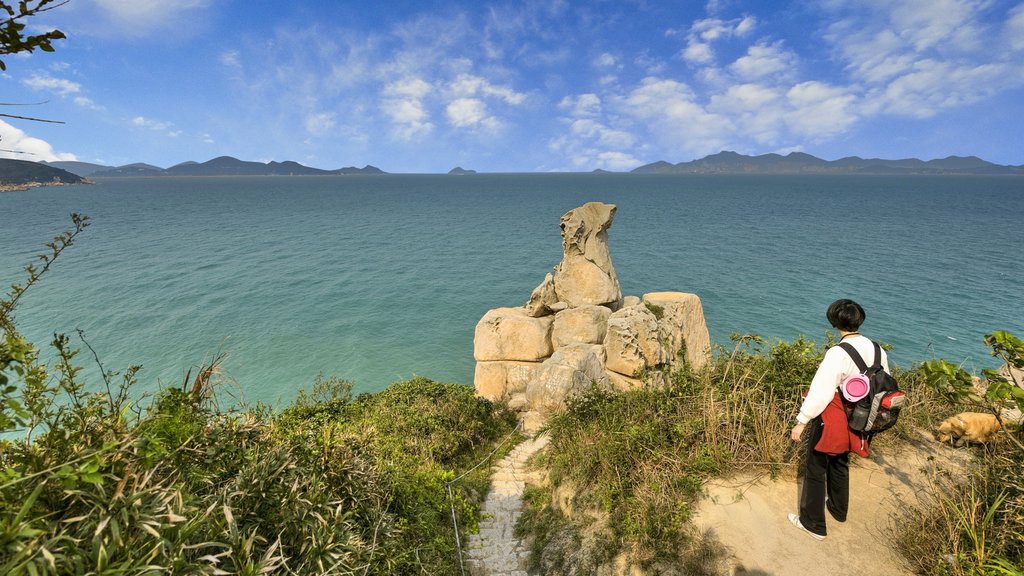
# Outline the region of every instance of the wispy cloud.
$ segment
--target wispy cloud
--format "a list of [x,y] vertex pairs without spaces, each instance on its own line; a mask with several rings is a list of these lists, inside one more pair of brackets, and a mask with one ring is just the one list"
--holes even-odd
[[96,16],[88,30],[93,33],[113,32],[134,37],[146,36],[154,33],[172,31],[179,37],[187,37],[192,29],[203,24],[199,16],[213,4],[212,0],[181,0],[170,2],[163,0],[90,0],[95,6]]
[[23,80],[23,83],[34,90],[45,91],[49,91],[61,96],[66,96],[76,94],[81,91],[81,85],[75,82],[46,75],[38,74],[34,74]]
[[[827,27],[825,36],[849,74],[851,82],[864,87],[863,112],[868,115],[886,114],[916,118],[929,118],[941,110],[980,101],[1004,90],[1024,86],[1024,68],[1020,67],[1019,35],[1014,35],[1014,26],[1024,29],[1023,9],[1020,5],[1003,15],[992,15],[993,3],[980,0],[906,0],[890,3],[851,1],[827,3],[828,14],[836,19]],[[1006,26],[1001,30],[998,23],[1004,21]]]
[[131,125],[135,127],[147,129],[160,132],[168,131],[169,129],[173,127],[173,123],[144,117],[145,116],[137,116],[131,119]]
[[421,78],[415,77],[390,83],[384,88],[381,109],[391,120],[393,127],[393,135],[400,140],[409,140],[430,133],[435,126],[430,120],[423,100],[433,91],[431,85]]

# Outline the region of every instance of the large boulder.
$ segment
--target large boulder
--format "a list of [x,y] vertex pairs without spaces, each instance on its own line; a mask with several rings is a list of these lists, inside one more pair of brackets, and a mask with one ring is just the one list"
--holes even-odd
[[527,385],[535,376],[542,363],[536,362],[501,361],[482,361],[476,363],[474,378],[474,387],[477,395],[492,401],[508,400],[515,394],[525,392]]
[[570,307],[586,305],[606,305],[617,307],[621,297],[621,291],[608,249],[607,231],[610,227],[616,210],[616,206],[597,202],[591,202],[563,214],[560,225],[563,242],[563,259],[555,269],[554,280],[556,300],[564,302]]
[[522,306],[517,308],[498,308],[488,311],[476,325],[474,340],[474,358],[478,361],[519,361],[534,362],[549,357],[553,351],[550,336],[554,316],[534,318],[530,316]]
[[537,412],[542,416],[547,416],[564,408],[566,400],[588,389],[595,384],[606,389],[611,388],[604,369],[605,359],[604,348],[600,345],[577,343],[560,348],[548,359],[543,362],[526,389],[525,400],[530,409]]
[[623,308],[611,314],[608,320],[604,345],[607,355],[607,368],[620,374],[631,376],[644,369],[667,363],[669,359],[667,351],[663,345],[657,319],[647,307],[642,304]]
[[570,308],[557,313],[554,318],[551,337],[553,348],[557,349],[573,343],[602,344],[605,337],[608,319],[612,313],[609,308],[602,306],[582,306],[574,308]]
[[683,360],[693,368],[698,369],[706,365],[710,358],[710,338],[700,299],[696,294],[677,292],[654,292],[643,295],[643,303],[656,312],[660,311],[659,326],[663,338],[667,344],[670,363],[675,367],[680,365]]

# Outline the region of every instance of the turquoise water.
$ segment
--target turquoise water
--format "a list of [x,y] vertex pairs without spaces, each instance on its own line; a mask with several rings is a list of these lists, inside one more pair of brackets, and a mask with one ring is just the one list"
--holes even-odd
[[[992,365],[980,337],[995,328],[1024,333],[1020,282],[1024,275],[1024,179],[1008,177],[668,176],[611,174],[538,175],[111,179],[89,186],[52,188],[0,195],[0,283],[21,282],[21,269],[49,238],[67,228],[71,211],[88,214],[94,223],[38,286],[25,296],[16,314],[22,331],[38,344],[49,343],[53,332],[82,330],[108,370],[139,362],[141,388],[178,384],[189,367],[221,350],[245,400],[283,401],[324,373],[354,380],[357,391],[374,391],[413,374],[470,385],[473,371],[472,341],[475,324],[488,308],[520,305],[561,257],[559,217],[585,201],[611,202],[619,207],[610,235],[612,257],[625,295],[670,289],[700,294],[713,340],[723,344],[734,331],[790,340],[801,334],[820,340],[827,328],[823,311],[836,297],[854,297],[869,311],[864,333],[895,345],[890,358],[903,367],[936,355],[975,367]],[[92,360],[83,355],[88,382],[98,384]]]

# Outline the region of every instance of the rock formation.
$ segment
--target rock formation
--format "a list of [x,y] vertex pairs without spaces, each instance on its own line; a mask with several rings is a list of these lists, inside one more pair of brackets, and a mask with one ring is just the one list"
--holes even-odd
[[543,420],[564,407],[566,400],[592,386],[618,390],[663,382],[665,368],[676,368],[685,363],[699,370],[710,358],[710,340],[699,296],[680,292],[653,292],[641,296],[623,296],[608,249],[608,232],[617,207],[593,201],[566,213],[561,219],[563,259],[534,290],[525,306],[489,310],[476,326],[474,342],[475,371],[474,382],[477,394],[488,399],[509,401],[511,406],[525,413],[528,426]]

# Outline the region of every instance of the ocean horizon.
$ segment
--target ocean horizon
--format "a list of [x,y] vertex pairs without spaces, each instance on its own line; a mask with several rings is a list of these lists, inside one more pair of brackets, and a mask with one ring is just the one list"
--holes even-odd
[[[489,308],[521,305],[561,257],[560,215],[590,200],[619,206],[609,234],[610,252],[625,296],[672,290],[700,295],[713,342],[728,346],[730,333],[756,333],[769,339],[791,340],[803,335],[821,343],[828,328],[823,311],[835,298],[852,297],[868,310],[863,333],[893,346],[891,362],[904,368],[937,356],[977,369],[995,365],[980,339],[997,328],[1023,335],[1019,281],[1024,275],[1024,179],[1015,177],[658,175],[604,174],[509,174],[258,177],[104,178],[89,186],[51,187],[0,196],[0,282],[23,282],[23,269],[53,236],[69,227],[71,211],[89,215],[93,223],[19,304],[16,315],[21,331],[44,350],[55,332],[65,332],[84,349],[75,332],[80,328],[108,371],[141,363],[139,391],[178,385],[189,368],[223,350],[228,355],[224,365],[245,401],[286,402],[320,374],[353,380],[357,392],[382,390],[389,383],[416,375],[472,385],[472,341],[475,324]],[[90,353],[77,357],[89,386],[99,389],[98,371]]]

